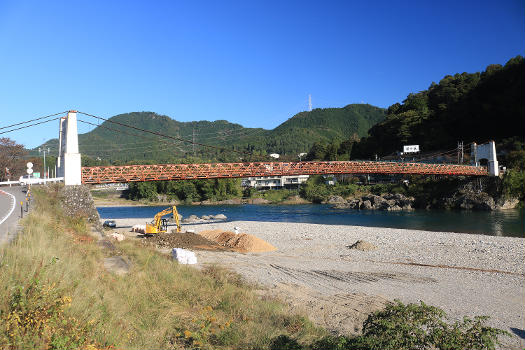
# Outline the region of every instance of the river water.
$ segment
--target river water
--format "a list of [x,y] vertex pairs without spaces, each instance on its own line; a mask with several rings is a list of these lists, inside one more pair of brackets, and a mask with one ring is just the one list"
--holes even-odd
[[[472,233],[501,236],[525,237],[525,209],[485,212],[487,211],[430,211],[420,210],[393,212],[366,210],[340,209],[334,209],[329,205],[322,205],[306,204],[304,205],[228,205],[206,206],[177,206],[179,213],[185,217],[193,214],[199,216],[206,215],[225,214],[229,221],[260,221],[310,223],[333,225],[347,225],[412,229],[435,231]],[[146,218],[150,221],[156,213],[166,208],[166,206],[134,206],[130,207],[101,207],[97,208],[102,219],[123,218]]]

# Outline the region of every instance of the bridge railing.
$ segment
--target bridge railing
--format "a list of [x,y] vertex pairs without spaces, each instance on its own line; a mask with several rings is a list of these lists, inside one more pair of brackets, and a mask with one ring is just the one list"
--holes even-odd
[[23,185],[29,183],[32,185],[41,184],[45,184],[49,182],[60,182],[64,181],[64,177],[57,177],[55,178],[32,178],[29,182],[27,178],[25,181],[8,181],[0,182],[0,186]]
[[487,169],[483,167],[447,164],[408,163],[364,161],[329,161],[325,162],[264,162],[230,163],[178,164],[106,166],[96,167],[82,167],[82,183],[89,184],[112,183],[165,180],[207,179],[212,178],[233,178],[271,176],[304,175],[337,174],[408,174],[466,176],[488,176]]

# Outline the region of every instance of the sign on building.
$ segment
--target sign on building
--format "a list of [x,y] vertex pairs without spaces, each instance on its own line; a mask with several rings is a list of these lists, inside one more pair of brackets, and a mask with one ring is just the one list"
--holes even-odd
[[407,145],[403,146],[403,153],[412,153],[419,152],[419,145]]

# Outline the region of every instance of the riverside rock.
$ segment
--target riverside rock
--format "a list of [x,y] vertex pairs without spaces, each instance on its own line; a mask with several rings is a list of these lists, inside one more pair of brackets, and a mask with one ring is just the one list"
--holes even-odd
[[[330,197],[329,201],[332,200],[333,206],[335,208],[342,209],[347,208],[351,209],[372,210],[397,211],[402,210],[413,210],[414,197],[407,197],[401,194],[386,194],[382,196],[371,194],[367,194],[359,198],[355,198],[341,201],[339,198],[334,198]],[[337,195],[332,197],[338,197]]]
[[330,196],[326,202],[328,204],[341,204],[346,203],[346,201],[343,197],[335,195],[334,196]]

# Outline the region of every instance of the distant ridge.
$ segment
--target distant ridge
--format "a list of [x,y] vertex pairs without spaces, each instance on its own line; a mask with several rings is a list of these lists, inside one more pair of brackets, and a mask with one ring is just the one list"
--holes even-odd
[[[153,112],[135,112],[120,114],[110,118],[109,120],[172,136],[199,143],[258,154],[277,153],[295,159],[298,153],[307,152],[314,143],[320,141],[344,140],[352,137],[357,138],[365,136],[371,127],[384,119],[387,110],[366,104],[353,104],[340,108],[315,109],[310,112],[300,112],[271,131],[260,128],[246,128],[239,124],[231,123],[225,120],[181,122]],[[79,135],[79,148],[84,157],[119,164],[136,161],[144,163],[195,161],[194,156],[205,161],[227,161],[239,160],[239,155],[232,152],[222,151],[193,145],[189,142],[174,142],[145,133],[141,134],[137,131],[105,121],[88,133]],[[41,145],[51,148],[51,155],[58,150],[58,139],[52,139]],[[90,118],[79,116],[79,120],[94,121]]]

